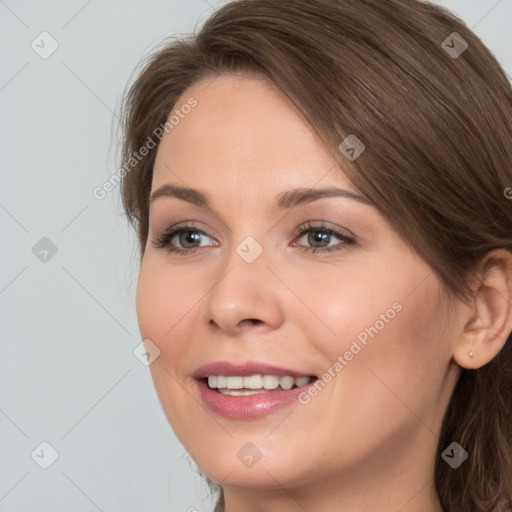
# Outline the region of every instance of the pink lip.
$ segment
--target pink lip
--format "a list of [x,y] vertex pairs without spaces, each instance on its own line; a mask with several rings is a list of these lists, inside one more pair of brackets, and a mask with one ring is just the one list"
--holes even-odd
[[193,378],[198,379],[206,378],[212,375],[235,376],[266,375],[264,374],[282,376],[288,375],[297,378],[309,376],[312,376],[312,374],[301,373],[293,370],[257,362],[242,364],[244,365],[235,365],[231,363],[222,361],[204,365],[197,369],[192,375]]
[[209,388],[206,379],[209,375],[244,376],[262,374],[279,375],[277,376],[289,375],[295,378],[304,377],[312,375],[261,363],[249,363],[242,365],[236,365],[226,362],[217,362],[202,366],[195,371],[193,375],[196,381],[202,401],[211,411],[222,416],[234,419],[254,419],[259,418],[281,409],[295,402],[303,391],[315,382],[313,381],[304,386],[290,390],[270,391],[248,396],[227,396]]

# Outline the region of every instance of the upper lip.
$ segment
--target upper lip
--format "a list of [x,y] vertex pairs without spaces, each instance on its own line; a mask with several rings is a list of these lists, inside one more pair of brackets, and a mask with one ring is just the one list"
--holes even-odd
[[271,375],[282,376],[291,376],[295,378],[314,376],[310,373],[305,373],[260,362],[250,362],[243,364],[234,364],[224,361],[220,361],[204,365],[195,370],[191,377],[198,379],[203,379],[212,375],[231,376]]

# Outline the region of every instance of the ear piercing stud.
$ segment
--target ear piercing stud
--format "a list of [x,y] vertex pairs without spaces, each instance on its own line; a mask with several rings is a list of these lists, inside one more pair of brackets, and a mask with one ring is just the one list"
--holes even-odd
[[473,358],[474,354],[473,351],[470,351],[469,353],[469,357],[472,358]]

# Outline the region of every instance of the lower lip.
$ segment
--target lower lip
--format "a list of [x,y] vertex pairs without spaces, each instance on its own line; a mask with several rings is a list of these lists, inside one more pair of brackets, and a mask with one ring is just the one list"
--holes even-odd
[[224,395],[217,391],[210,389],[204,380],[197,380],[198,385],[202,401],[211,411],[222,416],[235,419],[252,419],[259,418],[272,413],[289,405],[298,400],[299,395],[313,383],[301,387],[286,391],[272,391],[256,394],[244,396],[234,396]]

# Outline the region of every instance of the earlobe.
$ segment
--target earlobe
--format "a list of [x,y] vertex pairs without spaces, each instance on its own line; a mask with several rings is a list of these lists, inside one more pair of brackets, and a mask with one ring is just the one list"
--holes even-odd
[[460,337],[455,346],[453,356],[456,363],[460,366],[467,369],[477,369],[485,365],[495,358],[504,346],[512,330],[512,253],[504,249],[498,249],[487,254],[480,264],[478,274],[479,278],[472,305],[468,310],[468,317],[464,327],[464,331],[460,333]]

